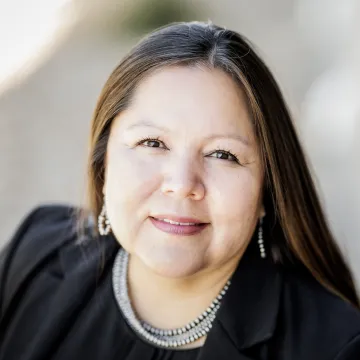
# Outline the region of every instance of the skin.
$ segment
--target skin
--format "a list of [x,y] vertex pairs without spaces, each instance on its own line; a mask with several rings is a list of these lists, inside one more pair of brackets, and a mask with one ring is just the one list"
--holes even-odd
[[[131,106],[114,120],[107,149],[106,168],[104,191],[108,217],[115,237],[130,254],[129,271],[129,285],[132,302],[139,317],[160,328],[172,328],[184,325],[203,312],[234,271],[252,236],[259,218],[265,215],[262,203],[262,192],[264,173],[253,129],[243,93],[232,79],[220,70],[195,67],[170,67],[153,73],[141,82],[135,93]],[[156,228],[148,218],[160,214],[170,214],[196,218],[208,224],[201,233],[189,236],[182,236],[165,233]],[[202,339],[195,346],[201,345]]]

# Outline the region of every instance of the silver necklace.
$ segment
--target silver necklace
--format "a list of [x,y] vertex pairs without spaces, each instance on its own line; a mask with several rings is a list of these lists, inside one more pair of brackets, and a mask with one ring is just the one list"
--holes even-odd
[[116,256],[113,268],[113,275],[112,279],[113,289],[119,308],[128,324],[136,334],[148,342],[154,345],[166,348],[176,348],[194,342],[208,333],[211,328],[217,312],[220,307],[222,299],[228,289],[230,284],[230,279],[207,309],[198,317],[183,327],[174,329],[161,329],[153,327],[149,324],[137,318],[136,314],[132,308],[130,299],[128,293],[128,283],[127,279],[128,261],[129,257],[127,252],[121,248]]

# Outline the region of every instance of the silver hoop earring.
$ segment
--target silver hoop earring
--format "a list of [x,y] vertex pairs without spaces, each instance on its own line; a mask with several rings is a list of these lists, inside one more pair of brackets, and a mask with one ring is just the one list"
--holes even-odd
[[101,236],[105,236],[109,234],[111,230],[111,227],[110,222],[107,216],[105,203],[105,199],[104,198],[103,206],[101,212],[98,217],[98,227],[99,233]]
[[262,258],[266,258],[266,253],[264,245],[263,234],[263,228],[262,226],[263,222],[263,218],[261,218],[259,223],[258,234],[258,241],[260,252],[261,259]]

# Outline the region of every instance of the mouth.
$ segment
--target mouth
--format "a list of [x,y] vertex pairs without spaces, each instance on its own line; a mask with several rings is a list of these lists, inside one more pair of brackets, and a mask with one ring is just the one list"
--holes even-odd
[[207,227],[210,223],[203,223],[195,219],[189,218],[176,218],[176,221],[173,216],[171,220],[169,217],[155,217],[149,216],[150,220],[155,227],[160,230],[169,234],[184,236],[194,235],[199,233]]

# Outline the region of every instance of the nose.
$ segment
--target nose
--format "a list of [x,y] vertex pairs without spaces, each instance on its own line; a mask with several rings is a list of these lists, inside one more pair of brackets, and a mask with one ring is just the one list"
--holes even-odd
[[204,198],[205,194],[205,187],[202,181],[196,161],[187,157],[180,159],[172,159],[171,163],[169,163],[164,172],[163,182],[161,188],[162,193],[180,200],[183,199],[200,200]]

